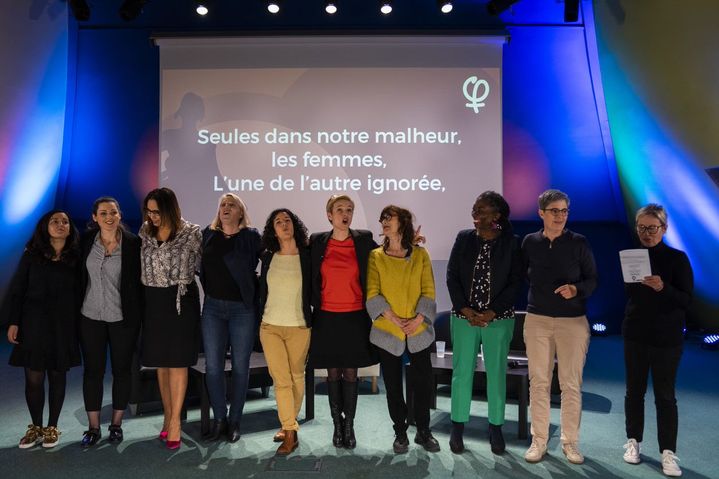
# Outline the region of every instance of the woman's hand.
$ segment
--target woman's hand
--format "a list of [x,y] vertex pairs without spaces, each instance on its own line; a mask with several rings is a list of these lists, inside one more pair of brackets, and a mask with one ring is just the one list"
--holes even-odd
[[419,225],[415,233],[412,243],[413,245],[418,246],[422,244],[426,243],[426,237],[420,233],[421,229],[421,225]]
[[383,316],[399,327],[403,329],[405,321],[398,317],[391,309],[387,309],[387,310],[383,312]]
[[404,321],[404,325],[402,328],[403,332],[408,336],[412,335],[418,328],[424,320],[424,315],[418,314],[415,318],[408,320]]
[[19,327],[16,325],[10,325],[8,329],[7,334],[8,341],[12,344],[20,344],[17,340],[18,330],[19,332]]
[[653,276],[648,276],[643,279],[642,284],[651,288],[657,292],[661,291],[664,287],[664,284],[660,276],[656,275],[651,275]]
[[574,298],[577,294],[577,289],[575,285],[570,284],[566,284],[561,286],[554,290],[554,294],[559,294],[565,299],[569,299]]

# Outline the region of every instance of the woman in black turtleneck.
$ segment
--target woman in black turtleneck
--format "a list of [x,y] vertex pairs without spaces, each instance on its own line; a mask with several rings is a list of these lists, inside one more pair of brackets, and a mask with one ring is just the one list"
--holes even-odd
[[639,283],[625,284],[628,299],[623,326],[625,345],[626,388],[625,407],[626,431],[628,440],[625,446],[624,461],[634,464],[640,463],[640,444],[642,440],[644,421],[644,397],[647,387],[648,377],[651,371],[657,414],[657,425],[659,448],[662,454],[663,472],[670,477],[682,475],[675,456],[678,425],[678,417],[675,394],[676,376],[682,352],[685,315],[692,297],[693,275],[691,266],[685,253],[666,245],[662,240],[667,228],[667,213],[661,205],[650,204],[639,209],[636,215],[636,229],[642,248],[648,248],[652,274]]

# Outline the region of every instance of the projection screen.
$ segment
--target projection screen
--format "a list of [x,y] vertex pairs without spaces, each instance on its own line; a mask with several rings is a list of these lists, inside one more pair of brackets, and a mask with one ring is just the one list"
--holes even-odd
[[299,37],[193,38],[159,38],[161,91],[160,122],[160,185],[170,187],[177,193],[184,218],[205,227],[216,215],[217,201],[223,192],[235,192],[246,202],[253,225],[261,230],[269,212],[278,207],[289,207],[301,217],[311,233],[330,229],[324,207],[331,194],[347,193],[356,202],[352,228],[367,228],[379,234],[378,213],[390,203],[411,209],[427,240],[427,247],[435,263],[439,290],[444,285],[444,268],[457,230],[472,227],[470,212],[474,198],[484,190],[502,191],[501,71],[503,36],[307,36]]

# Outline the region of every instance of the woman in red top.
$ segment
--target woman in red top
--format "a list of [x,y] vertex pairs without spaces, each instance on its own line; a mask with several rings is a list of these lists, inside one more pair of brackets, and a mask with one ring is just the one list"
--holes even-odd
[[328,394],[330,409],[334,425],[333,442],[334,447],[352,449],[357,447],[353,427],[358,391],[357,368],[373,365],[378,362],[369,341],[371,322],[365,308],[366,277],[369,252],[377,246],[370,231],[350,229],[355,204],[348,195],[333,195],[328,201],[326,207],[327,217],[332,227],[331,231],[313,234],[310,239],[312,266],[312,288],[313,326],[309,357],[312,368],[326,368],[328,372]]

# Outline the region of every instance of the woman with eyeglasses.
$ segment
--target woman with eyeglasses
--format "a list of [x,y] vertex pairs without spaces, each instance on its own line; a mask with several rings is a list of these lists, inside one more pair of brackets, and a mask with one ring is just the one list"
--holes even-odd
[[641,282],[624,284],[628,298],[623,325],[626,379],[625,413],[627,442],[624,446],[624,460],[631,464],[639,464],[644,425],[644,398],[650,373],[652,378],[656,410],[658,442],[664,474],[668,476],[680,476],[682,472],[677,463],[676,450],[678,427],[678,413],[675,394],[676,375],[682,353],[686,312],[692,299],[693,285],[693,272],[686,254],[665,244],[663,239],[668,227],[667,214],[664,208],[657,204],[648,204],[638,210],[635,217],[637,233],[641,247],[648,250],[652,274],[644,278]]
[[409,445],[407,430],[407,405],[404,399],[402,388],[403,355],[407,351],[413,372],[409,379],[414,393],[414,410],[417,429],[414,441],[429,452],[438,452],[440,448],[429,427],[431,394],[433,385],[430,347],[434,339],[433,324],[436,314],[435,289],[431,261],[426,249],[412,244],[415,237],[411,211],[394,205],[389,205],[382,210],[380,217],[384,239],[383,244],[370,253],[367,276],[367,310],[373,322],[369,340],[377,347],[383,372],[389,412],[395,433],[393,448],[395,453],[407,453]]
[[368,258],[371,251],[377,247],[370,231],[350,229],[354,211],[354,203],[348,195],[332,195],[326,205],[327,218],[332,226],[332,231],[313,234],[310,239],[312,263],[312,292],[314,315],[309,357],[312,368],[328,368],[328,399],[334,427],[332,442],[335,447],[352,449],[357,446],[353,427],[358,395],[357,370],[378,363],[369,340],[371,321],[365,308],[365,296]]
[[145,221],[140,230],[139,235],[142,241],[141,254],[141,279],[144,286],[145,300],[145,310],[142,334],[142,362],[144,366],[157,368],[157,375],[164,415],[163,424],[159,439],[166,441],[166,447],[171,450],[179,449],[181,442],[181,414],[188,382],[188,368],[196,363],[198,357],[200,308],[199,293],[194,277],[199,264],[202,235],[199,226],[183,220],[175,193],[170,188],[158,188],[149,192],[143,202]]
[[447,268],[447,285],[453,307],[450,323],[453,349],[451,411],[452,429],[450,437],[450,449],[457,454],[464,451],[463,436],[464,424],[469,421],[474,375],[478,352],[481,344],[487,379],[487,396],[490,446],[493,453],[502,454],[506,448],[501,428],[505,418],[507,358],[514,329],[514,305],[521,280],[521,257],[518,238],[513,234],[509,219],[510,207],[501,195],[493,191],[486,191],[477,197],[472,209],[473,229],[459,231],[450,255]]
[[[67,369],[80,365],[80,352],[77,334],[77,321],[79,289],[77,282],[79,262],[78,233],[66,212],[59,210],[51,210],[40,218],[30,239],[27,243],[19,264],[9,286],[3,311],[7,312],[3,322],[8,324],[7,339],[13,346],[9,361],[9,365],[24,368],[25,376],[25,397],[32,421],[19,443],[20,449],[27,449],[41,443],[43,448],[53,448],[59,441],[58,421],[65,397]],[[43,428],[43,413],[45,402],[45,380],[47,376],[49,415],[47,426]]]
[[[207,375],[207,387],[214,418],[206,439],[216,441],[225,435],[230,443],[240,439],[240,423],[248,389],[250,360],[257,329],[257,282],[256,269],[261,251],[261,240],[258,231],[250,226],[250,219],[244,202],[235,193],[225,193],[220,198],[216,215],[211,224],[203,231],[200,279],[204,293],[204,303],[201,322]],[[225,360],[228,342],[231,348],[232,378],[232,395],[228,419],[226,386],[225,381]]]
[[87,448],[94,446],[101,439],[100,420],[107,355],[109,347],[112,373],[112,415],[109,427],[109,442],[118,443],[123,440],[122,421],[131,393],[131,368],[143,311],[143,289],[140,280],[140,239],[128,231],[122,223],[122,214],[117,200],[111,197],[101,197],[94,202],[91,221],[86,232],[81,236],[81,277],[80,290],[83,297],[80,321],[80,338],[83,355],[84,370],[83,377],[83,395],[88,421],[88,430],[84,432],[80,447]]
[[538,213],[543,223],[542,230],[526,235],[522,243],[523,266],[529,280],[528,306],[524,326],[524,338],[526,346],[530,384],[530,402],[532,442],[525,454],[525,460],[530,463],[540,462],[547,452],[550,418],[550,394],[555,355],[557,359],[558,376],[561,389],[561,449],[568,461],[574,464],[582,464],[585,458],[579,449],[579,433],[582,407],[581,384],[590,335],[586,311],[586,301],[596,287],[597,281],[596,266],[590,245],[585,237],[566,228],[569,211],[569,197],[562,191],[550,188],[538,197]]
[[276,436],[280,436],[282,442],[275,454],[282,456],[292,453],[299,445],[297,416],[301,407],[305,389],[305,370],[310,341],[312,320],[311,303],[311,268],[307,229],[301,220],[289,209],[281,208],[273,211],[267,219],[262,236],[262,243],[265,248],[262,258],[259,292],[259,306],[262,317],[260,328],[260,338],[270,374],[273,380],[279,420],[281,424],[281,430]]

